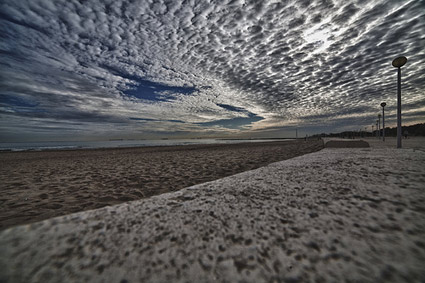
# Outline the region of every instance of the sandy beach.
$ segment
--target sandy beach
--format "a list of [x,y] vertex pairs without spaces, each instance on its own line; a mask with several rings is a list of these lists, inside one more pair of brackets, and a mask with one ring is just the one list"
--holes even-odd
[[22,224],[30,223],[62,215],[140,199],[177,190],[194,185],[214,180],[264,166],[273,162],[284,160],[322,149],[323,141],[307,141],[293,141],[215,145],[202,145],[109,149],[31,152],[0,152],[0,188],[1,192],[0,203],[0,229]]
[[328,148],[217,180],[140,200],[54,218],[35,223],[13,227],[0,231],[0,282],[320,282],[422,282],[425,277],[425,207],[425,153],[423,139],[417,139],[413,148],[394,149],[378,143],[366,148]]

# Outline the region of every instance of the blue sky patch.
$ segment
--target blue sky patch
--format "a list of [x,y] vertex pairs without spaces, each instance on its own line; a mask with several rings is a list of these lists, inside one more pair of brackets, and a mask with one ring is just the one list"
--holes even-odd
[[242,108],[236,107],[230,105],[224,104],[217,104],[217,106],[218,106],[225,109],[230,111],[241,112],[246,112],[248,111]]
[[157,119],[141,118],[133,117],[129,117],[130,120],[141,121],[162,121],[162,122],[164,121],[178,123],[185,123],[184,121],[178,120],[161,120]]
[[256,115],[252,113],[248,113],[248,117],[239,117],[230,119],[226,119],[209,122],[201,123],[196,123],[199,125],[208,127],[209,126],[220,126],[225,128],[234,129],[239,129],[246,125],[248,125],[254,122],[256,122],[264,119],[263,117]]
[[139,121],[156,121],[153,119],[143,118],[129,117],[130,120]]
[[0,94],[0,105],[5,104],[6,106],[17,107],[35,107],[39,104],[27,100],[21,99],[23,98],[15,97],[10,95]]
[[183,94],[191,94],[199,89],[195,87],[185,86],[172,86],[144,79],[134,75],[127,74],[112,66],[104,65],[100,65],[100,67],[104,68],[113,74],[121,77],[136,82],[130,84],[128,89],[123,91],[123,94],[140,99],[152,101],[164,101],[173,100],[174,98],[172,94],[178,93]]
[[124,94],[141,99],[153,101],[163,101],[172,100],[173,96],[164,94],[164,92],[178,93],[185,94],[190,94],[198,90],[194,87],[182,86],[183,87],[175,86],[171,86],[147,80],[141,79],[131,79],[136,81],[138,83],[130,89],[123,91]]

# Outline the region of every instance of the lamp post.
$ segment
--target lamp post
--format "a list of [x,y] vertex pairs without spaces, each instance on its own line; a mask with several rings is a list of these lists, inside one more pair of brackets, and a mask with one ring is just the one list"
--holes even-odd
[[382,135],[382,139],[385,143],[385,124],[384,107],[387,105],[385,104],[387,103],[383,102],[380,104],[382,108],[382,120],[383,130]]
[[403,56],[399,57],[398,57],[392,61],[392,65],[397,68],[398,68],[398,82],[397,103],[397,148],[401,148],[402,147],[401,140],[402,131],[401,126],[401,67],[407,62],[407,58]]
[[376,137],[378,140],[378,120],[376,120]]
[[381,114],[378,114],[378,137],[380,140],[381,136],[381,127],[380,129],[381,122],[380,124],[381,118]]

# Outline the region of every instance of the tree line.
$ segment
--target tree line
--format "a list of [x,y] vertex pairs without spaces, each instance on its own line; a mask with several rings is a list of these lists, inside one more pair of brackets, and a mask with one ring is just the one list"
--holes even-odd
[[[342,138],[367,137],[376,136],[378,131],[375,129],[373,132],[369,131],[346,131],[338,133],[334,133],[326,134],[325,133],[313,135],[313,137],[344,137]],[[420,123],[414,125],[406,126],[402,126],[402,135],[405,135],[407,133],[408,136],[425,136],[425,123]],[[397,127],[389,128],[391,127],[385,127],[385,136],[393,136],[393,137],[397,136]],[[382,128],[381,133],[382,135]]]

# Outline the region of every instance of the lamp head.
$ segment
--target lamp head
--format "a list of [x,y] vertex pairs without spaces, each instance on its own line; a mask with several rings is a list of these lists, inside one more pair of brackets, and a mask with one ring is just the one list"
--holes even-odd
[[385,107],[386,105],[385,101],[384,103],[383,101],[380,105],[382,106],[380,107]]
[[403,56],[399,56],[401,57],[398,57],[392,61],[392,65],[395,67],[399,68],[403,66],[407,61],[407,58]]

